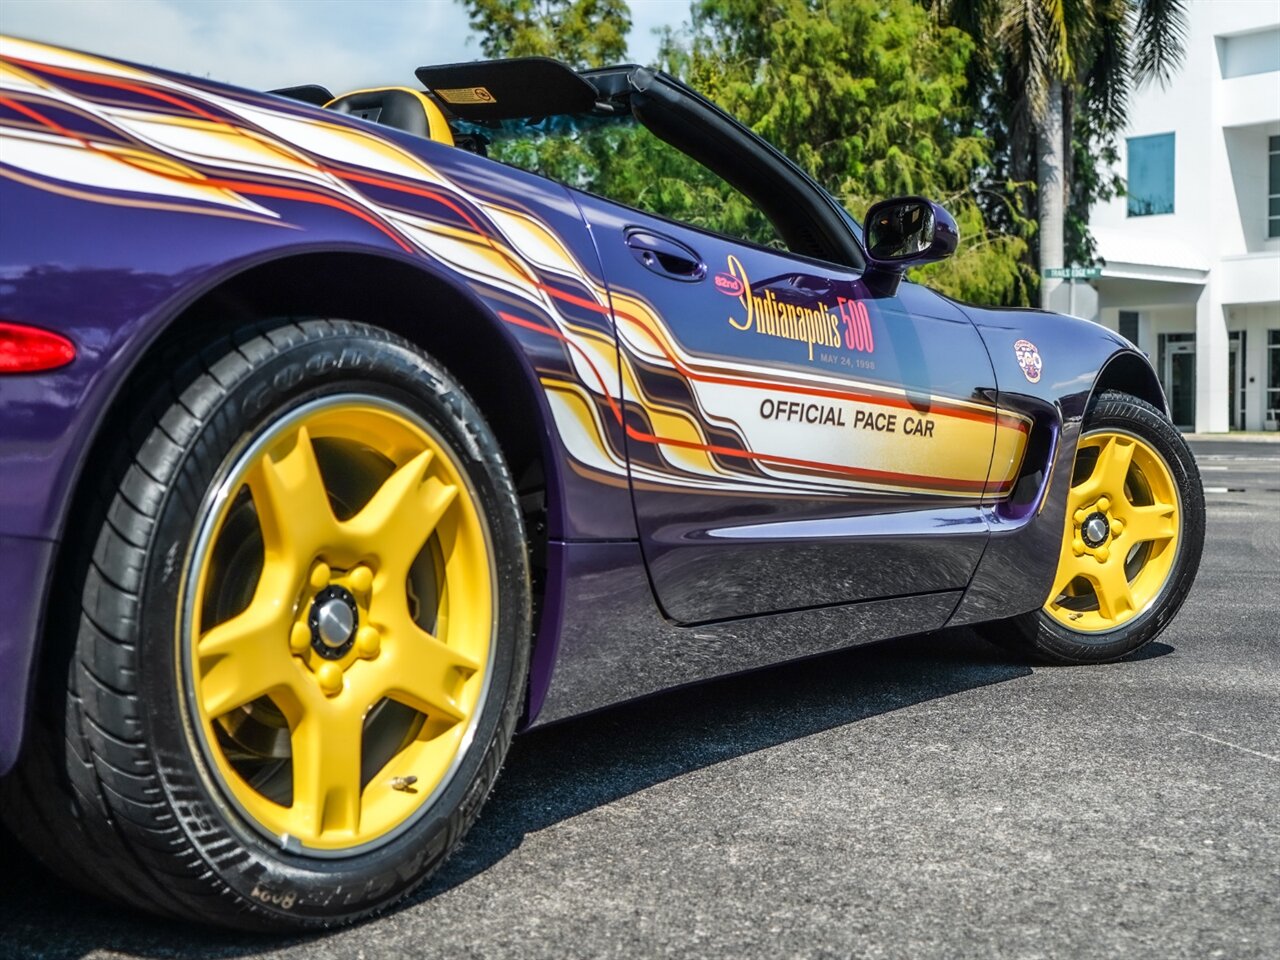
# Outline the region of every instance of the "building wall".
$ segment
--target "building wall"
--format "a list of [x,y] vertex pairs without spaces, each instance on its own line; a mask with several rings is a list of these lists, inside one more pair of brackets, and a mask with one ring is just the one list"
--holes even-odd
[[[1160,335],[1195,333],[1195,429],[1218,431],[1238,426],[1229,422],[1232,333],[1244,349],[1245,426],[1250,429],[1277,428],[1265,415],[1267,331],[1280,329],[1280,238],[1268,238],[1269,138],[1280,135],[1280,3],[1269,0],[1189,0],[1186,60],[1166,88],[1152,83],[1135,91],[1129,104],[1130,124],[1119,144],[1118,174],[1128,176],[1130,138],[1172,133],[1174,137],[1174,211],[1134,217],[1124,196],[1094,206],[1089,219],[1104,266],[1103,275],[1084,296],[1077,288],[1076,312],[1118,330],[1120,309],[1138,311],[1140,346],[1156,363]],[[1052,305],[1066,310],[1066,299],[1059,290]]]

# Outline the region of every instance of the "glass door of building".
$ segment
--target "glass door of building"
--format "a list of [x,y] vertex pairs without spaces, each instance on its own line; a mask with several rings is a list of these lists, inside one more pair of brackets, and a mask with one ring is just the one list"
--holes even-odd
[[1175,425],[1182,429],[1194,429],[1195,420],[1195,342],[1170,342],[1165,348],[1162,375],[1163,384],[1169,404],[1171,417]]
[[1268,330],[1266,369],[1267,380],[1266,385],[1263,428],[1271,430],[1280,429],[1280,329]]
[[1229,429],[1244,429],[1243,417],[1244,413],[1241,402],[1242,370],[1242,361],[1240,353],[1240,341],[1238,333],[1233,331],[1230,335],[1229,352],[1229,387],[1228,391],[1229,405]]

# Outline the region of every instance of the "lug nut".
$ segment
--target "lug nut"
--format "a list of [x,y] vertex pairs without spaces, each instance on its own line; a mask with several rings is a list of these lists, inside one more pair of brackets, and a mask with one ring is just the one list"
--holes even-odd
[[292,653],[300,656],[306,653],[311,644],[311,631],[305,623],[295,622],[291,629],[289,642]]
[[1098,498],[1097,504],[1098,510],[1104,512],[1108,510],[1111,504],[1111,502],[1109,498],[1105,496]]
[[370,568],[364,565],[359,565],[353,569],[349,575],[348,580],[351,587],[355,592],[362,593],[367,593],[371,588],[373,581],[373,573]]
[[1078,509],[1073,516],[1076,525],[1081,525],[1087,519],[1088,515],[1087,511],[1083,509]]
[[331,573],[329,566],[321,560],[313,569],[310,576],[310,583],[313,589],[320,590],[329,584]]
[[1082,556],[1085,552],[1085,545],[1082,539],[1077,536],[1073,541],[1072,547],[1073,553],[1077,556]]
[[1110,522],[1110,530],[1113,537],[1119,536],[1125,527],[1123,521],[1118,518],[1112,518]]
[[317,678],[321,688],[326,695],[331,697],[337,695],[343,689],[343,670],[334,662],[324,662],[317,671]]
[[366,625],[357,630],[356,645],[358,653],[362,658],[369,659],[377,657],[380,651],[380,635],[376,628]]
[[1100,546],[1095,551],[1095,557],[1099,563],[1105,563],[1109,557],[1109,549],[1105,546]]

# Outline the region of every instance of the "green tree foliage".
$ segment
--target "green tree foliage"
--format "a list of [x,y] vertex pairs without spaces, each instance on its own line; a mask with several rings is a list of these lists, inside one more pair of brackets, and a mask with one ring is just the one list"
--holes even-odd
[[692,25],[687,37],[669,35],[663,50],[664,64],[789,155],[859,217],[871,202],[895,195],[920,194],[942,202],[958,220],[963,241],[953,259],[918,271],[919,279],[959,299],[996,303],[1024,303],[1028,294],[1025,275],[1019,264],[1025,252],[1026,223],[1013,214],[1004,233],[991,230],[972,188],[989,164],[989,141],[976,130],[965,94],[966,69],[975,44],[962,30],[939,26],[915,0],[698,0],[692,8]]
[[[783,151],[859,217],[875,199],[918,193],[943,203],[955,215],[963,236],[959,252],[951,260],[916,271],[919,279],[959,299],[991,303],[1025,303],[1030,292],[1025,268],[1027,223],[1014,207],[1003,212],[999,230],[992,228],[988,212],[997,202],[981,202],[972,185],[989,180],[992,143],[974,126],[975,113],[964,91],[975,44],[964,31],[938,24],[916,0],[694,0],[687,30],[666,33],[658,64],[713,100]],[[777,242],[767,221],[737,192],[642,129],[579,124],[569,132],[544,125],[523,137],[493,144],[490,155],[627,204],[714,231],[767,244]],[[621,60],[628,20],[622,0],[543,0],[464,0],[488,56],[552,55],[579,65]],[[617,56],[584,52],[583,39],[598,30],[618,43]]]
[[462,0],[470,16],[470,25],[481,36],[481,49],[487,57],[549,56],[563,60],[578,68],[598,67],[624,61],[626,52],[626,39],[631,23],[627,0]]

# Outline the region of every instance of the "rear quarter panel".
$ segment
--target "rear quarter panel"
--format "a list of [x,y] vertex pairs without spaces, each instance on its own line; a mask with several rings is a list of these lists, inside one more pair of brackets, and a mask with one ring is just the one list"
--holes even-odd
[[[535,388],[548,378],[580,381],[584,368],[559,331],[567,324],[598,331],[599,367],[616,369],[611,318],[591,238],[565,188],[465,152],[281,99],[14,39],[0,38],[0,317],[61,332],[75,343],[79,355],[71,365],[52,373],[6,377],[0,384],[0,536],[14,543],[50,543],[95,532],[66,528],[70,504],[105,416],[127,387],[152,388],[129,380],[152,343],[205,294],[254,266],[319,252],[372,256],[413,266],[457,290],[474,309],[467,317],[439,318],[423,303],[424,338],[429,323],[488,323],[498,329]],[[538,388],[552,539],[634,538],[624,461],[595,470],[574,458],[578,450],[608,448],[608,420],[588,425],[603,436],[585,437],[581,420],[555,416]],[[18,745],[39,626],[32,615],[0,631],[12,686],[0,700],[0,772],[12,762]],[[44,569],[25,603],[40,608],[53,550],[43,549]]]

